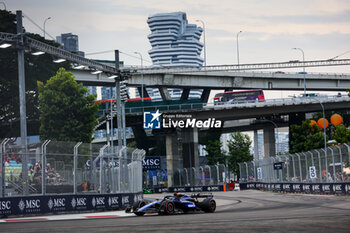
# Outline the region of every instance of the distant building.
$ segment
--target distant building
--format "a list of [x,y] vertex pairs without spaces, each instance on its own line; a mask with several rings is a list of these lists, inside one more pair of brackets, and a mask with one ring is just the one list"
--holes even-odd
[[79,47],[78,36],[71,33],[63,33],[65,34],[61,34],[61,36],[57,36],[56,38],[56,42],[61,44],[62,45],[64,50],[75,53],[79,55],[84,57],[85,56],[84,52],[80,51],[79,52]]
[[[173,13],[166,13],[156,14],[148,18],[147,22],[152,33],[148,37],[151,44],[152,48],[149,52],[154,67],[169,67],[202,66],[204,60],[200,56],[203,46],[203,44],[199,41],[203,30],[195,24],[188,24],[186,13],[182,12],[177,12]],[[147,90],[149,95],[152,99],[152,101],[161,101],[162,99],[158,90],[149,88]],[[167,89],[173,101],[174,100],[179,100],[182,93],[182,89]],[[202,90],[191,90],[188,99],[197,99],[201,98]]]
[[204,60],[200,56],[203,46],[203,44],[199,41],[202,33],[203,29],[194,24],[188,24],[186,13],[182,12],[177,12],[173,13],[166,13],[156,14],[148,18],[147,22],[152,33],[148,37],[151,44],[152,48],[149,52],[151,58],[154,66],[178,67],[189,66],[202,66]]

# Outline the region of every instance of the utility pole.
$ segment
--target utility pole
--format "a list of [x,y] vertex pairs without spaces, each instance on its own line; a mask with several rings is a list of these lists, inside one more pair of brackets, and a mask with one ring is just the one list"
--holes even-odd
[[23,34],[22,15],[22,11],[16,11],[17,29],[17,34],[19,37],[17,47],[18,45],[18,70],[19,88],[20,110],[20,126],[21,144],[22,166],[23,192],[25,196],[29,195],[28,179],[27,146],[27,132],[26,111],[26,107],[25,84],[25,78],[24,55],[24,47]]

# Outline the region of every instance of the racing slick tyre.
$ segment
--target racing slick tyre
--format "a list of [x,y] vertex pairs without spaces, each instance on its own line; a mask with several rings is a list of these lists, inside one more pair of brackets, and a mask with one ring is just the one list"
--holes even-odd
[[175,205],[172,201],[168,200],[164,201],[163,201],[161,206],[160,211],[159,213],[161,214],[170,215],[174,214],[175,210]]
[[211,213],[215,212],[216,208],[216,204],[215,200],[211,198],[208,198],[204,200],[201,204],[201,206],[204,212]]
[[134,202],[133,208],[134,214],[138,216],[142,216],[146,213],[144,212],[137,212],[139,211],[137,210],[146,205],[146,202],[141,200],[139,202],[138,200],[135,204]]

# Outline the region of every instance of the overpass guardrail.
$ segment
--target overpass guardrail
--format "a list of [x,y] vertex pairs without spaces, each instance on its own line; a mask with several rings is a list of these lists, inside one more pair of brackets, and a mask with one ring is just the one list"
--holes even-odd
[[[135,114],[143,112],[154,111],[174,111],[185,110],[208,109],[217,109],[237,107],[240,108],[258,107],[275,106],[291,105],[310,104],[317,104],[321,103],[334,102],[350,101],[350,97],[346,95],[321,95],[323,96],[311,97],[300,97],[280,98],[276,99],[254,100],[250,100],[222,102],[220,104],[208,103],[202,103],[200,99],[183,101],[169,101],[147,102],[141,102],[133,103],[133,105],[126,105],[125,110],[125,114]],[[103,114],[109,111],[107,110],[103,110],[98,113]]]

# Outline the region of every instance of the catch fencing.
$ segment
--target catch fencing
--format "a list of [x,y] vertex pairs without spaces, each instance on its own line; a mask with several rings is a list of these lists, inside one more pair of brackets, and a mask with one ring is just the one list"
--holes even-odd
[[240,182],[244,183],[253,182],[278,183],[327,183],[350,182],[350,145],[343,143],[345,144],[329,147],[326,149],[321,149],[298,153],[283,155],[275,155],[277,156],[254,161],[241,163],[239,164],[240,172]]
[[[1,197],[37,195],[74,194],[76,195],[97,194],[137,193],[142,192],[142,162],[145,155],[145,151],[133,148],[122,147],[122,148],[100,145],[84,143],[51,141],[49,140],[34,144],[29,144],[26,152],[14,141],[10,139],[0,140],[1,144],[1,155],[0,190]],[[22,174],[23,165],[22,161],[25,156],[27,158],[28,166],[28,180]],[[30,192],[25,195],[24,190],[28,189]]]
[[[172,187],[190,187],[211,186],[222,185],[226,183],[229,176],[227,167],[221,163],[217,165],[208,165],[196,167],[179,169],[175,169],[173,176],[173,183]],[[166,170],[160,170],[152,171],[148,170],[143,172],[144,188],[155,190],[160,188],[164,188],[168,187],[168,179]]]

